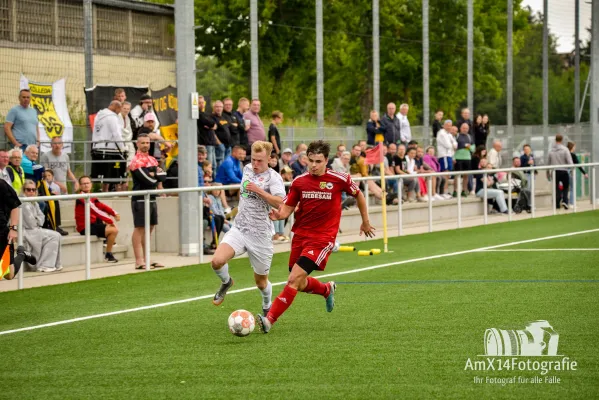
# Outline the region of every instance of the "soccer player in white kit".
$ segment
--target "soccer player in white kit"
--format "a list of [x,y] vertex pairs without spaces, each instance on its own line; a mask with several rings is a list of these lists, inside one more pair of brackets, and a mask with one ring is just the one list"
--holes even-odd
[[274,251],[272,240],[274,232],[272,221],[268,218],[271,207],[277,209],[281,204],[286,194],[283,181],[280,175],[269,167],[268,163],[272,148],[272,143],[257,140],[251,147],[251,165],[244,166],[241,184],[238,212],[231,230],[225,234],[212,259],[211,266],[222,283],[213,300],[213,304],[218,306],[222,303],[227,292],[233,285],[233,280],[229,274],[227,262],[231,259],[247,252],[254,274],[256,285],[261,292],[263,300],[262,305],[263,310],[266,314],[271,307],[272,287],[268,277]]

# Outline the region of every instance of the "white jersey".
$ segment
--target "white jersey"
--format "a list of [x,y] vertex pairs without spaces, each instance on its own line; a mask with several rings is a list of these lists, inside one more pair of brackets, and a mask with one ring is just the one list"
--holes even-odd
[[247,191],[245,188],[251,182],[257,185],[271,195],[278,196],[282,198],[286,195],[283,181],[280,175],[271,168],[264,172],[259,174],[255,174],[250,164],[243,168],[243,175],[241,183],[239,207],[237,216],[235,217],[234,224],[242,233],[254,236],[266,236],[270,239],[274,232],[273,224],[268,215],[271,207],[263,198],[252,192]]

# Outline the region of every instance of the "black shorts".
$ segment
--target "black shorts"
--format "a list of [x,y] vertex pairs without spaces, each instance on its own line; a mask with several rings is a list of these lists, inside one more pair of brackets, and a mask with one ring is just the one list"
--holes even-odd
[[471,165],[471,161],[469,160],[456,160],[455,169],[453,170],[458,171],[468,171],[472,170]]
[[[98,237],[99,238],[106,238],[106,224],[105,224],[100,220],[96,220],[96,222],[92,224],[90,224],[90,235],[94,235]],[[85,229],[81,231],[80,232],[81,235],[85,235]]]
[[[8,236],[9,230],[6,228],[1,228],[0,231],[0,259],[4,252],[8,244]],[[14,246],[12,243],[9,250],[10,254],[10,265],[14,265]]]
[[112,179],[114,183],[118,183],[115,179],[122,180],[126,179],[127,167],[126,162],[119,152],[106,152],[98,150],[93,150],[91,155],[93,160],[92,166],[91,177],[95,179]]
[[[134,227],[139,228],[145,227],[144,201],[138,201],[132,200],[131,204],[134,224]],[[150,201],[150,225],[152,226],[158,224],[157,211],[157,205],[155,201]]]

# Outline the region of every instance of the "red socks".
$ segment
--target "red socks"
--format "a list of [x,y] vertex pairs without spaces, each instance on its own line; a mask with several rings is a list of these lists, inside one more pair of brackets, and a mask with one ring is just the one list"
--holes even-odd
[[297,293],[297,290],[290,287],[291,286],[286,285],[281,293],[277,296],[273,302],[272,306],[267,316],[268,320],[272,323],[275,323],[279,317],[283,314],[292,303]]
[[312,277],[307,277],[307,284],[303,291],[303,292],[308,293],[320,295],[326,298],[329,294],[330,290],[329,286]]

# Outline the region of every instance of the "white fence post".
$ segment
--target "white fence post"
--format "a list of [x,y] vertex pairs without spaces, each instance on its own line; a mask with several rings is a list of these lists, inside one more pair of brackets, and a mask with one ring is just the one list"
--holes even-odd
[[204,210],[203,201],[203,193],[201,190],[198,194],[199,208],[198,206],[199,230],[199,263],[202,264],[204,263],[204,233],[203,220],[204,222],[203,213],[203,208]]
[[433,232],[432,211],[432,200],[433,202],[432,195],[432,177],[428,177],[427,183],[428,195],[428,229],[429,233]]
[[[572,202],[574,214],[575,213],[577,212],[577,170],[576,168],[572,168],[572,198],[569,200]],[[582,186],[584,187],[584,183]]]
[[[508,171],[508,221],[512,222],[512,173]],[[520,191],[524,190],[522,187],[522,181]]]
[[597,173],[595,165],[591,167],[592,171],[591,187],[592,205],[592,209],[595,210],[596,208],[596,183],[595,185],[596,180],[596,176],[595,174]]
[[[461,174],[457,174],[457,183],[456,192],[457,198],[458,218],[458,224],[457,222],[458,229],[461,228],[462,224],[462,220],[461,199],[461,192],[462,188],[461,187],[462,179]],[[454,174],[454,183],[456,178]]]
[[488,202],[487,185],[488,187],[487,178],[487,173],[483,173],[483,188],[484,194],[483,198],[484,218],[484,225],[488,224]]
[[90,215],[90,208],[91,204],[89,195],[85,199],[84,207],[85,213],[85,272],[86,280],[91,279],[91,248]]
[[403,179],[399,177],[398,182],[398,235],[401,236],[403,235],[403,226],[402,205],[403,195],[402,197],[403,189]]
[[150,257],[150,198],[150,194],[146,193],[144,196],[144,231],[145,235],[144,239],[145,249],[145,267],[146,271],[149,271],[151,266]]
[[534,176],[535,171],[531,171],[531,205],[530,203],[531,211],[531,218],[535,218],[535,180],[536,182],[535,175]]
[[552,193],[553,201],[552,199],[553,209],[553,215],[557,215],[557,208],[559,205],[557,201],[557,197],[556,193],[558,184],[556,181],[556,170],[552,169],[551,175],[552,173]]

